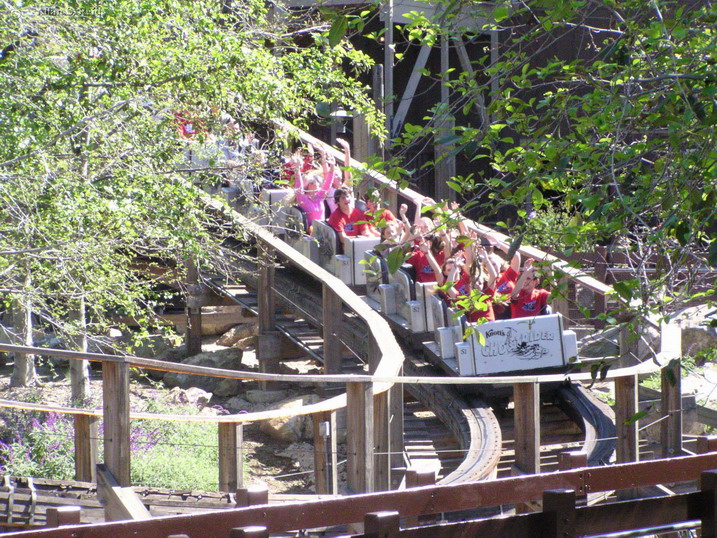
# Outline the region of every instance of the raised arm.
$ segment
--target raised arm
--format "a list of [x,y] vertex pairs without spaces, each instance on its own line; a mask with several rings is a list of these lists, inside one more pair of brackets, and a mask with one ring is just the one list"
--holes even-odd
[[517,299],[520,293],[529,279],[534,278],[535,270],[532,264],[533,262],[532,258],[528,258],[525,263],[524,269],[519,278],[511,294],[511,299]]
[[[504,242],[499,240],[491,234],[486,234],[484,235],[493,246],[498,248],[506,254],[509,254],[510,249],[510,245]],[[521,256],[517,250],[510,261],[510,266],[516,273],[520,273],[521,261]]]
[[344,153],[343,181],[344,185],[350,185],[352,177],[350,172],[351,160],[351,156],[349,143],[343,139],[337,138],[337,143],[343,147]]

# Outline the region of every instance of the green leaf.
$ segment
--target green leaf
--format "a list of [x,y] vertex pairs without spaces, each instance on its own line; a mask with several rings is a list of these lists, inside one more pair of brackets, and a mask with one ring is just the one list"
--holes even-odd
[[348,20],[346,16],[338,16],[333,22],[330,29],[328,38],[330,47],[336,47],[341,41],[345,37],[348,26]]
[[402,249],[396,248],[390,251],[387,257],[388,270],[392,274],[396,273],[401,266],[405,260],[405,255]]
[[640,411],[632,416],[630,418],[623,422],[624,425],[631,425],[648,415],[649,411],[647,410],[642,410],[644,411]]
[[504,20],[509,17],[510,12],[507,6],[499,6],[494,9],[492,13],[494,18],[495,22],[500,22]]

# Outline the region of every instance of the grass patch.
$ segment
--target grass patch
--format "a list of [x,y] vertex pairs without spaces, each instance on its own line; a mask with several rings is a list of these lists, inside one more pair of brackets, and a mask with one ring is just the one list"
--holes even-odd
[[[216,423],[201,423],[146,420],[132,420],[131,425],[130,441],[131,457],[131,480],[133,485],[177,489],[218,490],[218,447]],[[74,427],[72,417],[60,414],[8,409],[0,409],[0,474],[6,475],[64,480],[74,480]],[[157,398],[147,401],[143,412],[169,414],[198,415],[200,410],[193,405],[163,403]],[[99,425],[99,457],[101,461],[103,452],[103,424]]]

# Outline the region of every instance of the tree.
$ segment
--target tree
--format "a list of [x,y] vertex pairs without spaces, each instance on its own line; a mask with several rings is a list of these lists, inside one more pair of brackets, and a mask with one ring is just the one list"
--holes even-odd
[[[480,33],[498,32],[500,45],[497,60],[487,53],[471,60],[471,69],[452,73],[446,82],[444,73],[430,74],[450,89],[449,107],[437,106],[422,125],[407,125],[394,147],[396,155],[430,135],[453,147],[450,154],[466,155],[475,164],[474,174],[450,179],[483,221],[513,214],[513,219],[500,218],[510,233],[518,237],[536,224],[559,235],[560,246],[568,249],[583,243],[608,245],[631,255],[631,279],[614,287],[626,301],[638,298],[660,310],[673,309],[700,289],[701,269],[717,263],[716,221],[717,201],[717,71],[716,6],[709,2],[687,2],[627,0],[528,0],[519,3],[506,1],[490,3],[443,2],[435,18],[416,12],[402,30],[415,43],[435,42],[438,34],[457,40],[468,40]],[[465,26],[466,15],[489,21],[478,27]],[[448,134],[440,130],[446,116],[456,124]],[[484,112],[471,124],[466,117],[477,108]],[[557,214],[564,216],[558,230],[552,225]],[[669,290],[663,302],[658,300],[657,290]]]
[[[4,91],[0,97],[0,290],[8,303],[22,304],[40,321],[72,339],[81,331],[100,336],[109,322],[109,314],[121,312],[143,319],[151,327],[152,304],[162,299],[156,294],[156,277],[132,270],[137,258],[174,267],[181,274],[186,259],[228,270],[236,253],[222,248],[222,237],[242,231],[226,229],[208,213],[181,174],[187,165],[183,158],[185,148],[214,143],[214,136],[229,139],[250,131],[262,132],[275,117],[305,124],[316,115],[316,103],[341,103],[376,118],[361,84],[335,67],[346,63],[361,71],[371,62],[345,42],[329,44],[322,23],[271,9],[262,1],[225,2],[172,0],[144,2],[57,1],[51,7],[0,0],[0,79]],[[216,183],[227,166],[212,158],[203,169],[194,171],[191,177],[196,184]],[[177,136],[177,116],[193,117],[201,127],[191,140]],[[239,132],[230,131],[221,114],[230,113],[239,123]],[[17,383],[32,381],[29,374]]]

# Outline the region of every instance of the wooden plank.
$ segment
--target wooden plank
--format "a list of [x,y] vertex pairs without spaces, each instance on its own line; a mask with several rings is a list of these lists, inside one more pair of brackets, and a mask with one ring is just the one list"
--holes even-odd
[[326,494],[330,492],[331,476],[330,453],[331,448],[330,435],[331,431],[330,424],[330,413],[317,413],[312,416],[314,451],[314,464],[315,490],[317,494]]
[[515,458],[516,466],[524,473],[534,474],[540,472],[540,392],[538,383],[515,383],[514,388],[514,400],[515,448]]
[[129,520],[142,520],[151,519],[151,515],[132,488],[121,486],[107,465],[101,464],[97,465],[97,489],[98,495],[105,506],[105,515],[107,521]]
[[[582,470],[472,482],[449,486],[426,487],[395,492],[386,492],[338,498],[333,500],[271,505],[134,522],[104,524],[98,527],[80,526],[65,530],[35,530],[17,533],[17,538],[95,538],[99,531],[114,538],[134,538],[138,536],[164,536],[175,533],[203,536],[210,532],[217,537],[230,528],[260,523],[265,524],[270,532],[277,533],[298,529],[332,526],[362,520],[365,514],[374,511],[376,506],[399,512],[403,517],[493,506],[541,498],[546,489],[574,489],[583,483],[595,492],[673,482],[677,477],[684,481],[697,479],[702,471],[717,468],[717,453],[703,455],[591,468],[589,474]],[[612,532],[621,521],[615,515],[633,520],[629,513],[637,513],[633,503],[612,503],[592,512],[578,509],[578,530],[609,527]],[[681,501],[676,498],[664,497],[648,501],[649,510],[639,510],[645,523],[648,519],[644,514],[654,514],[650,521],[664,516],[667,511],[661,508]],[[499,532],[486,534],[486,536],[516,536]],[[543,514],[531,514],[517,519],[523,521]],[[591,518],[580,518],[581,513],[597,514]],[[585,527],[592,521],[596,522],[595,527]],[[517,536],[539,536],[534,533]],[[693,500],[700,502],[698,494]]]
[[364,531],[366,537],[387,538],[393,538],[400,535],[400,516],[398,512],[394,511],[370,512],[364,518]]
[[73,416],[74,426],[75,468],[75,479],[79,481],[96,482],[96,468],[98,452],[98,417],[77,414]]
[[185,262],[188,293],[187,306],[186,310],[187,316],[187,325],[185,333],[185,343],[187,356],[192,356],[201,353],[202,325],[202,321],[201,304],[194,304],[191,296],[192,290],[197,290],[199,286],[199,273],[195,261],[190,259]]
[[681,364],[679,360],[673,360],[661,372],[661,414],[665,419],[660,422],[661,436],[661,444],[664,458],[683,454],[682,431],[682,397]]
[[259,332],[273,331],[275,327],[276,304],[274,292],[274,260],[270,248],[260,243],[258,247],[259,249],[259,260],[258,267],[259,279],[257,293],[258,305],[258,314]]
[[639,460],[638,441],[638,420],[633,420],[638,410],[637,376],[630,375],[615,378],[615,407],[617,438],[616,447],[616,457],[618,463],[634,462]]
[[369,383],[348,383],[347,388],[347,436],[346,440],[347,460],[347,481],[349,489],[355,493],[362,493],[374,491],[374,451],[373,444],[374,440],[373,425],[374,412],[373,385]]
[[700,479],[700,487],[702,495],[702,501],[700,504],[700,516],[702,521],[701,536],[712,538],[717,538],[717,471],[711,470],[702,473]]
[[564,489],[559,490],[546,490],[543,495],[543,512],[548,518],[548,531],[545,537],[564,538],[571,538],[576,536],[576,496],[574,490]]
[[395,115],[392,122],[390,134],[393,137],[398,136],[405,120],[408,111],[411,104],[422,75],[422,73],[432,49],[430,45],[424,44],[422,45],[408,81],[405,87],[404,92]]
[[323,338],[324,372],[328,374],[339,373],[341,368],[341,357],[342,343],[340,339],[340,332],[342,317],[342,302],[340,297],[328,286],[324,284],[322,296]]
[[383,491],[391,489],[391,460],[390,411],[390,397],[391,391],[387,391],[374,396],[374,415],[373,419],[374,427],[375,481],[375,491]]
[[81,513],[81,508],[78,506],[67,506],[65,507],[56,507],[48,508],[46,514],[46,525],[49,527],[59,527],[65,525],[74,525],[80,523]]
[[128,363],[105,362],[102,369],[103,381],[103,409],[104,431],[104,462],[110,472],[116,479],[120,486],[130,486],[130,422],[129,367]]
[[404,386],[400,384],[396,384],[389,390],[389,441],[390,455],[391,481],[389,489],[398,489],[402,479],[401,473],[397,470],[404,468],[404,414],[403,410],[404,404]]
[[244,458],[242,445],[243,441],[243,425],[234,423],[220,423],[218,426],[218,444],[219,490],[226,492],[234,492],[243,486],[243,458]]

